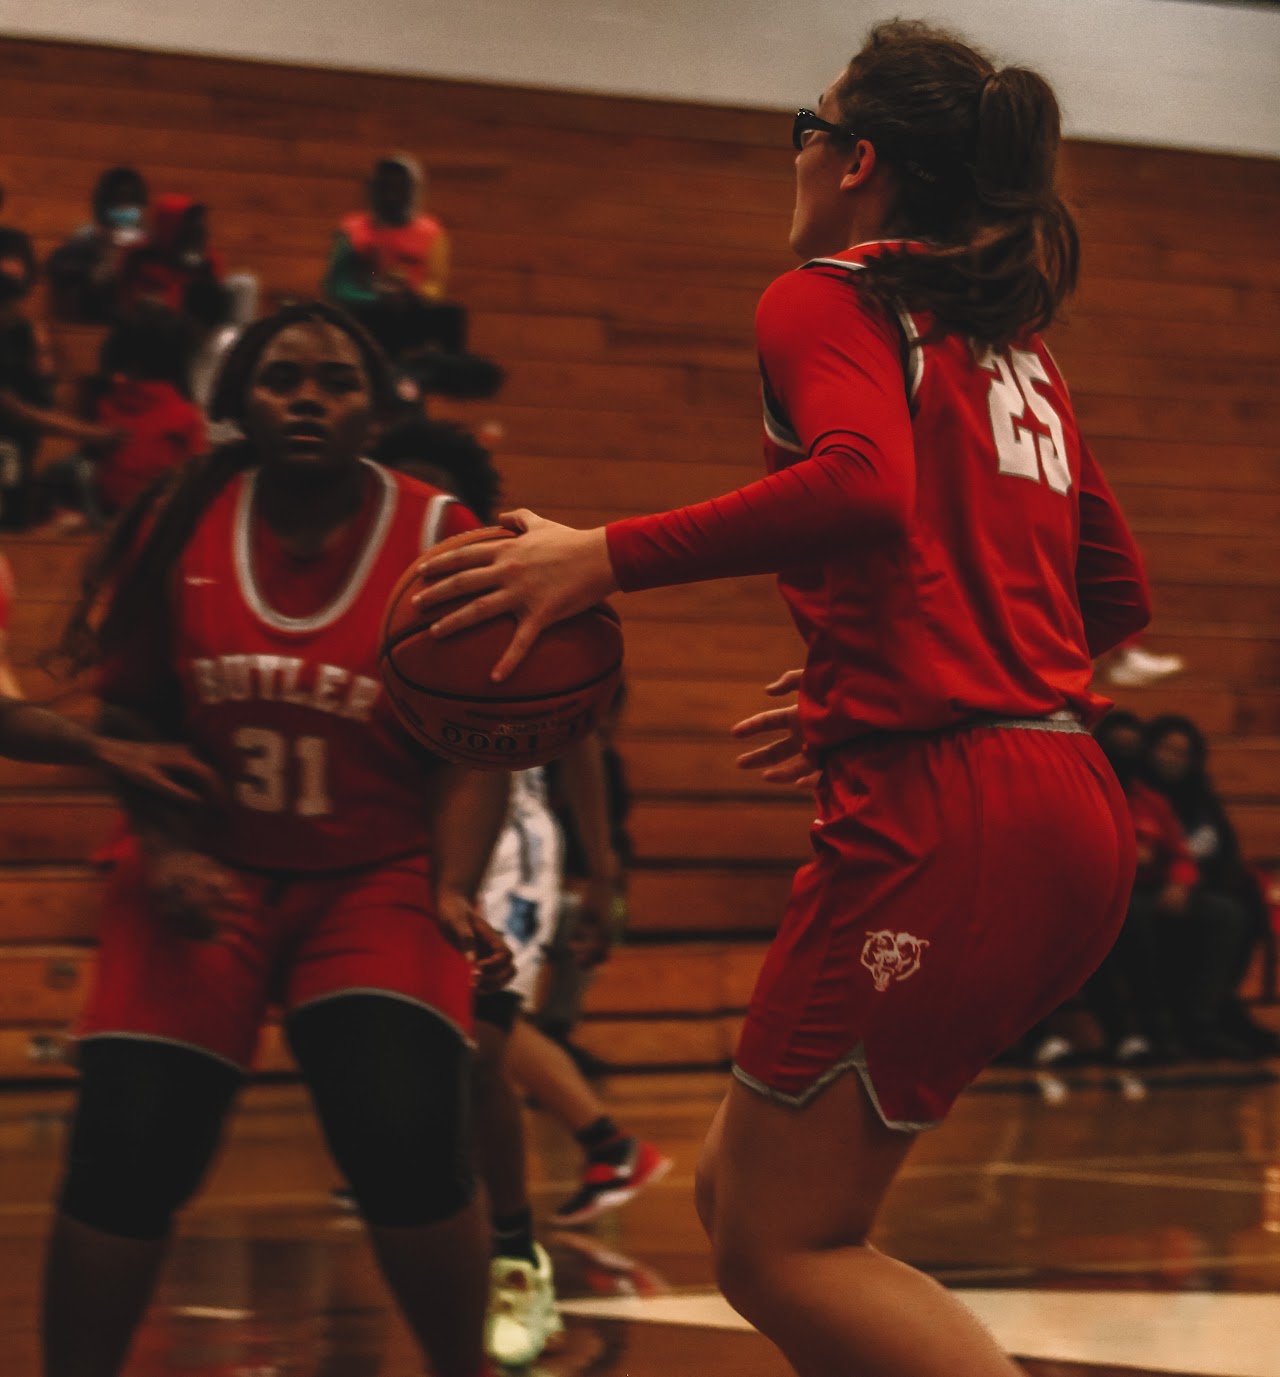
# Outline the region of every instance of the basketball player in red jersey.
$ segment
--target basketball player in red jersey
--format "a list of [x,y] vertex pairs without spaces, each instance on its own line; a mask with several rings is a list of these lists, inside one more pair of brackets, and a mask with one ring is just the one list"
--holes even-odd
[[435,625],[440,636],[500,613],[515,613],[519,629],[494,673],[510,670],[543,626],[615,591],[773,570],[809,650],[796,708],[780,719],[795,731],[747,760],[790,777],[818,771],[813,860],[800,871],[750,1005],[730,1091],[709,1135],[697,1193],[726,1296],[808,1377],[1012,1377],[1017,1370],[965,1309],[931,1280],[867,1245],[878,1207],[919,1130],[942,1120],[958,1093],[996,1053],[1083,982],[1108,949],[1122,919],[1134,869],[1133,836],[1117,781],[1085,728],[1107,705],[1090,691],[1091,659],[1139,629],[1149,617],[1143,570],[1131,536],[1078,430],[1065,384],[1037,333],[1050,323],[1077,275],[1076,231],[1053,186],[1060,117],[1051,89],[1035,72],[994,66],[965,43],[919,23],[883,24],[795,128],[797,193],[791,245],[806,264],[771,285],[757,312],[769,476],[732,494],[692,507],[579,532],[522,512],[507,518],[525,536],[425,562],[434,583],[423,603],[470,594],[474,601]]
[[167,495],[131,512],[86,594],[77,624],[82,632],[104,578],[113,589],[96,631],[105,699],[122,734],[161,734],[188,741],[228,782],[227,808],[186,820],[152,806],[133,808],[139,851],[118,870],[104,911],[95,981],[80,1031],[81,1091],[49,1257],[44,1325],[47,1377],[115,1377],[154,1284],[174,1215],[199,1185],[251,1055],[268,1002],[283,1006],[286,1033],[335,1158],[354,1191],[381,1266],[437,1377],[480,1377],[489,1256],[487,1220],[473,1185],[465,1121],[473,978],[468,954],[501,983],[505,951],[474,914],[473,897],[504,816],[507,780],[441,765],[405,737],[384,698],[376,665],[382,610],[403,569],[436,540],[479,524],[446,494],[361,459],[373,415],[391,392],[381,353],[350,319],[330,306],[299,305],[253,325],[229,356],[212,401],[214,419],[235,421],[246,437],[188,468]]

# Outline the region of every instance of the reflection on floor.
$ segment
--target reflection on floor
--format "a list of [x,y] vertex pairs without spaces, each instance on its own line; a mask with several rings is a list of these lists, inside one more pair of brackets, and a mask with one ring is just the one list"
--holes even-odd
[[[998,1072],[962,1100],[945,1128],[924,1136],[884,1214],[877,1243],[957,1287],[1036,1377],[1120,1376],[1143,1371],[1247,1377],[1280,1377],[1280,1086],[1270,1075],[1222,1070],[1173,1084],[1151,1083],[1138,1098],[1101,1075],[1078,1077],[1051,1098],[1016,1073]],[[129,1372],[136,1377],[415,1377],[422,1371],[406,1333],[392,1315],[357,1222],[331,1207],[333,1176],[301,1090],[277,1085],[247,1094],[207,1188],[187,1218]],[[785,1377],[790,1370],[767,1342],[744,1327],[715,1294],[690,1195],[698,1144],[724,1082],[717,1076],[620,1078],[606,1088],[618,1116],[671,1151],[678,1164],[666,1181],[591,1232],[547,1234],[570,1324],[564,1346],[529,1370],[530,1377]],[[0,1094],[0,1371],[37,1372],[34,1312],[41,1243],[64,1136],[67,1093]],[[572,1190],[577,1163],[571,1143],[547,1120],[533,1116],[530,1137],[538,1206],[548,1209]]]

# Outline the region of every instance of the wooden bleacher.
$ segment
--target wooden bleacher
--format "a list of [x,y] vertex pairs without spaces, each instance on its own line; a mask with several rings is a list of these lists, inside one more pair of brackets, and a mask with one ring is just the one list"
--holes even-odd
[[[418,153],[430,174],[430,202],[454,234],[456,295],[472,308],[474,348],[503,362],[510,382],[496,402],[452,409],[461,419],[498,419],[507,432],[500,458],[511,500],[581,524],[707,497],[759,472],[758,394],[751,325],[757,295],[785,267],[792,169],[784,115],[3,39],[0,179],[8,192],[3,218],[31,230],[44,254],[85,217],[89,188],[106,165],[134,162],[158,189],[195,193],[210,203],[214,238],[232,267],[258,271],[268,300],[315,293],[336,220],[355,205],[372,158],[397,147]],[[1280,385],[1280,268],[1273,241],[1280,210],[1280,162],[1091,143],[1066,148],[1064,173],[1085,241],[1084,280],[1069,321],[1052,336],[1084,426],[1137,529],[1154,579],[1157,618],[1148,644],[1185,654],[1189,672],[1169,686],[1117,696],[1137,712],[1186,711],[1211,734],[1216,772],[1252,857],[1280,861]],[[582,1041],[620,1064],[690,1065],[723,1062],[794,864],[804,856],[810,805],[734,771],[725,726],[763,704],[758,687],[798,660],[797,642],[768,579],[656,591],[625,600],[631,696],[623,742],[636,795],[632,946],[600,974]],[[58,1043],[82,993],[98,883],[84,859],[111,826],[111,809],[83,775],[0,763],[0,1077],[56,1073]],[[35,659],[54,635],[74,586],[82,543],[30,537],[6,543],[20,583],[12,643],[30,691],[50,691]],[[69,375],[92,366],[95,333],[62,329],[54,342]],[[264,1063],[284,1064],[274,1037]]]

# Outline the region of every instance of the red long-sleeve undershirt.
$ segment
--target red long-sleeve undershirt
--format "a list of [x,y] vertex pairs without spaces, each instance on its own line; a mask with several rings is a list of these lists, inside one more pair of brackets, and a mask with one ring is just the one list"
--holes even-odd
[[[789,273],[775,282],[761,300],[756,323],[762,373],[806,456],[788,467],[726,495],[667,512],[611,523],[605,531],[618,586],[627,591],[693,581],[780,571],[853,551],[874,541],[899,539],[907,532],[915,502],[915,458],[899,331],[884,312],[867,304],[843,281],[814,270]],[[1099,655],[1141,629],[1150,618],[1150,603],[1141,559],[1129,529],[1091,453],[1083,444],[1079,482],[1080,534],[1076,568],[1077,589],[1090,655]]]
[[772,394],[780,400],[807,456],[790,466],[724,496],[664,513],[612,523],[607,529],[610,556],[621,587],[626,591],[680,582],[770,572],[820,560],[864,541],[900,535],[906,530],[914,502],[915,469],[899,335],[885,315],[866,309],[851,290],[812,271],[779,278],[761,299],[756,321],[762,371]]

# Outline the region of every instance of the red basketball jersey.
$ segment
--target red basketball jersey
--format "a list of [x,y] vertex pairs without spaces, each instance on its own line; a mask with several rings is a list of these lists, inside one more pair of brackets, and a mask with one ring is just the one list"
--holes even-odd
[[227,780],[230,796],[226,820],[209,840],[212,853],[235,865],[269,870],[316,871],[363,866],[429,848],[426,783],[430,757],[412,743],[394,719],[379,677],[377,657],[384,611],[392,589],[408,565],[430,544],[479,524],[467,510],[434,488],[369,463],[374,489],[373,508],[361,546],[334,556],[349,562],[346,580],[318,568],[316,581],[338,589],[326,606],[309,616],[287,616],[268,603],[254,559],[255,544],[270,533],[256,532],[253,511],[256,470],[234,479],[202,518],[177,566],[171,599],[173,659],[181,685],[187,739]]
[[1090,691],[1091,657],[1145,623],[1146,595],[1140,560],[1114,500],[1079,435],[1065,384],[1042,342],[1034,336],[998,355],[952,333],[927,343],[929,320],[892,315],[856,291],[856,277],[866,256],[891,247],[877,243],[812,262],[779,278],[763,296],[756,319],[765,403],[765,454],[769,477],[724,498],[653,517],[630,519],[608,526],[610,555],[625,590],[696,578],[778,570],[780,589],[809,650],[799,706],[807,743],[819,752],[871,731],[929,731],[984,715],[1033,718],[1066,709],[1093,720],[1107,702]]

